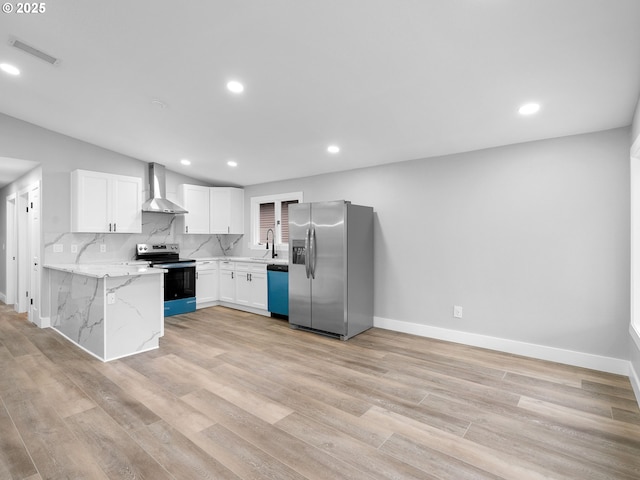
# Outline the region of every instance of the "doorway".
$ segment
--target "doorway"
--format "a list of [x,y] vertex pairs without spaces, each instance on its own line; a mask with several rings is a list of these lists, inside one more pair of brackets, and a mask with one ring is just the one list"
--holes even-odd
[[6,282],[5,303],[8,305],[16,305],[17,285],[17,233],[16,210],[17,212],[16,194],[7,196],[6,205],[6,230],[7,234],[6,243]]
[[40,235],[41,228],[40,203],[40,182],[36,182],[18,193],[7,197],[7,275],[6,279],[7,291],[7,304],[13,304],[15,310],[19,313],[28,312],[28,317],[30,321],[40,326],[40,250],[41,246]]

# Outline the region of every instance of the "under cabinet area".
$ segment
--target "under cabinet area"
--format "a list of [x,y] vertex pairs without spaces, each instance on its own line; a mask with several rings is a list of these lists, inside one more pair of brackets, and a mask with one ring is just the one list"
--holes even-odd
[[82,170],[76,170],[71,173],[71,232],[100,233],[140,233],[142,229],[142,182],[141,178]]

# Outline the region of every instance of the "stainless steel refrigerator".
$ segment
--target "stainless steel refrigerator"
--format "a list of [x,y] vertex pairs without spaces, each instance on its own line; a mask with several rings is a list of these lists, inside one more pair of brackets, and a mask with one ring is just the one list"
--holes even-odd
[[289,322],[292,327],[309,330],[347,340],[373,326],[373,287],[374,277],[373,254],[373,208],[355,205],[345,201],[292,204],[288,207],[289,221]]

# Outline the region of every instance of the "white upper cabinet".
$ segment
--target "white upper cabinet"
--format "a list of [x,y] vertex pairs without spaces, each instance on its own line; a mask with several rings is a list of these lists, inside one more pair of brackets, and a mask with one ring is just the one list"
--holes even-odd
[[178,192],[180,205],[190,212],[180,216],[178,222],[181,233],[194,234],[244,234],[244,190],[240,188],[224,187],[207,187],[194,185],[180,184]]
[[244,190],[240,188],[224,187],[214,187],[210,189],[210,233],[215,234],[244,234]]
[[210,188],[196,185],[180,184],[178,192],[179,202],[189,213],[179,216],[178,224],[181,229],[181,233],[194,234],[210,234],[210,198]]
[[81,170],[76,170],[71,173],[71,232],[101,233],[140,233],[142,229],[142,213],[141,208],[142,182],[141,178]]

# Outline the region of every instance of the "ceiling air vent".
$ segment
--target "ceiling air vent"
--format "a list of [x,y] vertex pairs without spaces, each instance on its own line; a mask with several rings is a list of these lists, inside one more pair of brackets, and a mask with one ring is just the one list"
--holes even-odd
[[60,60],[56,58],[21,41],[16,39],[11,39],[9,43],[14,47],[40,59],[52,65],[58,65],[60,62]]

